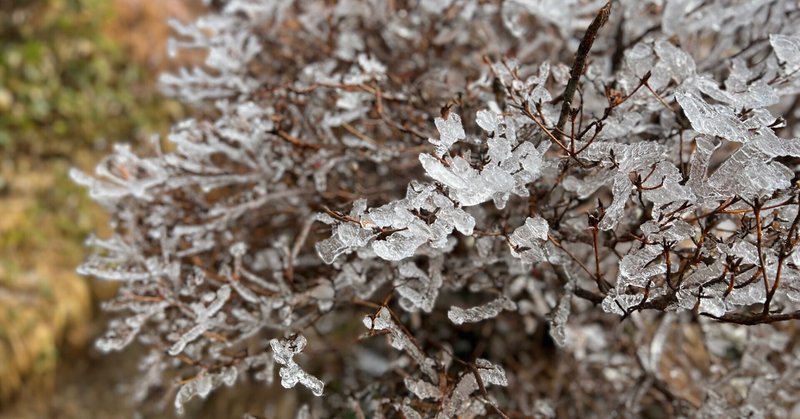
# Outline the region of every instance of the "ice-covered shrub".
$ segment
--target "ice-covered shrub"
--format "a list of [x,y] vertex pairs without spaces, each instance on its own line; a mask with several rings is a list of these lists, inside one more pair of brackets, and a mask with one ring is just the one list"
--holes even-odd
[[800,317],[800,282],[797,95],[800,90],[800,11],[796,2],[756,0],[484,1],[213,1],[210,13],[192,24],[174,22],[177,37],[169,48],[205,50],[205,65],[163,76],[164,91],[199,107],[205,116],[175,125],[165,150],[154,140],[150,152],[136,153],[123,146],[98,166],[96,177],[72,173],[113,216],[114,235],[89,240],[97,252],[79,270],[86,275],[124,282],[117,297],[105,307],[119,313],[97,347],[117,351],[136,341],[150,348],[135,395],[142,400],[156,387],[176,392],[177,409],[194,396],[204,397],[218,387],[257,379],[271,383],[277,368],[283,387],[308,387],[301,415],[373,417],[527,417],[611,415],[789,416],[800,395],[795,321]]

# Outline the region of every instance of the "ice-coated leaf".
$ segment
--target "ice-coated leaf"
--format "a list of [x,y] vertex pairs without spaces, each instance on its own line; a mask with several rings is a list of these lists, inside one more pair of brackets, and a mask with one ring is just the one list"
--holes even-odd
[[779,163],[767,160],[762,152],[757,149],[755,144],[746,144],[734,152],[708,179],[706,185],[715,196],[728,196],[737,195],[749,197],[758,196],[767,196],[779,189],[788,188],[791,184],[793,172],[785,166]]
[[657,259],[662,255],[662,250],[659,246],[651,245],[636,250],[624,256],[619,264],[619,272],[617,280],[618,285],[644,287],[648,279],[654,276],[662,274],[667,271],[664,263]]
[[507,138],[495,136],[488,140],[489,152],[489,156],[492,162],[496,163],[505,161],[512,157],[512,151],[511,142]]
[[675,97],[692,124],[692,128],[699,133],[714,136],[718,136],[733,141],[742,142],[746,142],[751,136],[746,127],[740,120],[735,117],[733,109],[722,105],[712,105],[707,103],[693,94],[688,93],[676,93]]
[[499,196],[508,195],[516,185],[516,181],[512,175],[507,171],[495,166],[488,166],[478,173],[471,171],[465,172],[463,176],[468,185],[464,188],[451,190],[451,192],[461,205],[466,206],[472,206],[477,205]]
[[457,189],[455,190],[469,188],[468,180],[456,174],[450,169],[444,166],[439,159],[427,154],[420,154],[419,159],[428,176],[450,188]]
[[786,73],[792,73],[800,70],[800,36],[792,35],[770,34],[769,39],[770,43],[780,61],[784,63]]
[[260,302],[258,295],[247,286],[240,281],[235,280],[230,282],[230,285],[238,294],[241,297],[245,300],[251,303],[256,304]]
[[497,114],[493,111],[489,110],[479,110],[476,115],[476,122],[482,129],[488,133],[492,133],[497,131],[498,127],[498,118]]
[[141,313],[127,318],[123,320],[115,319],[110,323],[108,331],[100,338],[96,342],[97,348],[103,352],[119,351],[128,346],[134,339],[140,331],[142,326],[149,316],[145,313]]
[[800,157],[800,138],[789,139],[781,138],[775,135],[772,130],[762,130],[752,141],[753,145],[760,151],[766,154],[768,157],[773,158],[787,156],[796,157]]
[[[441,409],[435,418],[442,419],[456,417],[473,417],[469,414],[476,409],[475,402],[480,406],[484,405],[481,401],[472,399],[471,395],[480,388],[477,380],[475,376],[476,372],[469,370],[463,374],[450,394],[445,396]],[[475,369],[480,377],[484,387],[491,385],[507,386],[508,383],[504,369],[501,366],[493,364],[488,360],[479,358],[475,362]]]
[[692,80],[692,85],[705,95],[713,99],[738,110],[751,109],[755,111],[749,118],[742,118],[742,122],[749,126],[752,121],[756,121],[763,116],[769,119],[764,111],[759,109],[778,103],[780,99],[777,90],[769,84],[762,80],[754,82],[750,80],[753,76],[744,64],[736,64],[739,62],[734,60],[732,72],[726,80],[724,90],[716,80],[706,75],[699,76]]
[[633,190],[633,186],[630,181],[627,174],[621,173],[614,177],[612,192],[613,192],[613,199],[611,204],[606,209],[604,215],[599,224],[600,229],[605,230],[611,230],[615,229],[621,217],[623,216],[626,204]]
[[691,56],[683,50],[664,40],[661,40],[654,43],[654,51],[660,57],[659,68],[663,68],[666,74],[672,79],[679,83],[695,74],[695,63]]
[[345,254],[368,244],[371,239],[376,236],[376,234],[355,224],[347,223],[338,224],[333,227],[333,233],[331,237],[323,241],[318,242],[315,247],[321,259],[326,263],[330,264],[340,255]]
[[452,4],[454,0],[433,0],[424,2],[421,6],[435,14],[440,14]]
[[550,315],[550,334],[556,344],[562,347],[566,346],[566,332],[565,327],[570,315],[572,307],[572,299],[574,291],[574,284],[571,280],[565,287],[564,295],[560,299]]
[[448,311],[448,318],[455,324],[459,325],[465,323],[473,323],[496,317],[502,310],[516,310],[518,305],[504,296],[498,298],[482,305],[465,309],[453,306]]
[[527,218],[524,225],[517,229],[512,236],[512,237],[518,245],[524,245],[533,243],[533,240],[537,240],[544,241],[548,239],[548,235],[549,227],[547,221],[537,214],[536,216]]
[[395,322],[387,308],[382,307],[374,317],[366,316],[363,322],[370,330],[381,331],[388,331],[387,339],[392,347],[399,350],[407,352],[418,364],[422,372],[426,374],[433,383],[438,383],[438,376],[434,369],[435,361],[425,355],[422,351]]
[[642,302],[644,295],[640,294],[631,295],[627,294],[618,295],[612,291],[602,300],[602,307],[605,312],[621,315],[625,315],[629,309]]
[[434,139],[429,140],[432,144],[436,145],[436,154],[439,156],[446,154],[451,147],[458,141],[467,138],[460,117],[457,113],[449,112],[446,118],[437,117],[434,121],[440,136],[438,140]]
[[440,389],[434,385],[419,379],[415,379],[407,376],[404,381],[407,388],[419,399],[426,399],[439,400],[442,396]]
[[716,317],[722,317],[726,312],[726,306],[723,300],[720,295],[716,295],[712,296],[704,296],[704,298],[700,299],[700,303],[698,311],[702,313],[706,313]]
[[470,236],[473,234],[473,230],[475,226],[475,219],[467,212],[460,208],[454,208],[450,209],[445,209],[441,211],[439,217],[453,224],[456,230],[466,236]]
[[292,388],[299,383],[308,388],[316,396],[322,396],[324,388],[324,383],[320,380],[304,371],[292,358],[304,349],[307,343],[306,338],[301,335],[294,335],[294,337],[280,340],[276,339],[270,340],[270,345],[272,349],[275,362],[284,366],[278,371],[281,378],[281,385],[285,388]]
[[379,61],[374,56],[365,54],[358,54],[358,58],[357,58],[359,65],[365,73],[370,75],[377,76],[384,75],[386,72],[386,66]]
[[496,365],[485,359],[477,358],[475,363],[484,385],[489,385],[487,384],[502,386],[507,386],[508,383],[505,371],[500,365]]
[[549,227],[546,220],[538,215],[534,217],[528,217],[523,225],[517,228],[510,237],[509,241],[512,246],[512,255],[520,258],[527,263],[534,263],[546,260],[544,248],[544,244],[548,236]]
[[304,404],[297,412],[294,418],[295,419],[314,419],[314,415],[312,417],[311,410],[308,404]]
[[695,138],[696,150],[692,156],[688,182],[687,183],[695,194],[699,196],[704,196],[706,191],[706,187],[705,183],[708,169],[709,162],[713,153],[716,149],[719,146],[704,136],[699,136]]
[[326,280],[322,280],[319,284],[308,292],[308,295],[317,301],[317,305],[322,313],[328,311],[334,306],[335,290],[331,281]]
[[213,390],[223,385],[228,386],[232,386],[236,381],[238,377],[238,371],[235,367],[227,366],[215,373],[203,372],[197,377],[193,378],[192,380],[181,386],[176,395],[174,403],[175,408],[178,414],[184,414],[184,404],[194,397],[206,398]]
[[377,240],[372,243],[372,247],[376,254],[384,260],[393,261],[398,261],[413,256],[417,249],[428,240],[426,237],[418,235],[408,231],[401,231],[391,235],[384,240]]
[[402,263],[399,267],[398,272],[401,276],[395,281],[397,293],[401,296],[400,303],[401,307],[406,310],[412,312],[419,310],[429,313],[433,310],[439,291],[443,284],[442,271],[443,262],[442,258],[432,258],[429,263],[429,274],[424,272],[413,262],[408,262]]
[[204,398],[213,390],[213,383],[211,375],[205,374],[200,377],[193,380],[181,387],[176,396],[174,404],[177,412],[182,415],[184,409],[183,405],[189,400],[195,396],[198,396]]
[[196,322],[195,326],[190,329],[185,333],[172,345],[168,351],[169,354],[174,356],[182,352],[186,346],[200,336],[212,326],[211,321],[213,316],[220,310],[230,297],[231,293],[231,285],[225,284],[217,290],[215,297],[206,307],[201,304],[195,306]]

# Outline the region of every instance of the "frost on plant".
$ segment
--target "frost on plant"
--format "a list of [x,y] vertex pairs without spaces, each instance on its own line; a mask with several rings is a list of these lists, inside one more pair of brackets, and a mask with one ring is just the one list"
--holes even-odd
[[281,379],[281,385],[286,388],[292,388],[299,383],[310,389],[315,396],[321,396],[323,393],[324,383],[320,380],[304,371],[300,367],[293,359],[294,355],[301,352],[305,347],[307,343],[306,338],[301,335],[297,335],[292,339],[285,339],[281,340],[273,339],[269,342],[273,351],[275,362],[282,365],[279,372]]
[[160,389],[173,391],[176,409],[223,386],[271,385],[275,377],[300,400],[298,417],[536,417],[645,416],[657,410],[678,417],[790,417],[800,411],[800,373],[794,324],[800,317],[800,34],[800,10],[793,0],[601,1],[441,0],[426,2],[233,0],[208,2],[207,14],[194,22],[175,22],[171,52],[201,51],[204,59],[160,78],[165,92],[196,107],[196,116],[175,124],[165,140],[116,148],[91,175],[74,169],[70,175],[112,214],[112,234],[87,240],[94,254],[78,269],[81,274],[122,283],[116,297],[103,305],[114,316],[96,346],[104,352],[122,350],[135,342],[148,348],[134,397],[143,402]]
[[517,308],[514,302],[505,297],[501,297],[480,306],[464,309],[454,306],[450,307],[447,314],[449,319],[455,324],[459,325],[465,323],[477,322],[495,317],[503,310],[514,310]]

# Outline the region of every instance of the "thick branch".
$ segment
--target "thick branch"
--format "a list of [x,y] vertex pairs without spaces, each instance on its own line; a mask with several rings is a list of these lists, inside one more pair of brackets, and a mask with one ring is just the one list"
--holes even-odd
[[746,325],[753,325],[765,323],[771,323],[792,320],[800,320],[800,311],[794,311],[794,312],[774,314],[756,313],[751,314],[729,313],[719,317],[704,313],[702,314],[715,319],[724,322]]
[[611,1],[608,1],[598,12],[586,31],[577,50],[570,74],[570,78],[562,96],[563,101],[561,110],[555,131],[559,139],[563,138],[563,131],[570,113],[573,98],[578,86],[579,80],[584,71],[587,57],[596,38],[600,29],[604,26],[608,19],[611,11]]

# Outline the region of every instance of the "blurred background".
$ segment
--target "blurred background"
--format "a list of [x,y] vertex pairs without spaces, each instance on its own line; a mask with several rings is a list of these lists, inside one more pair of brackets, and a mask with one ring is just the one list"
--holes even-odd
[[192,2],[173,0],[0,0],[0,418],[48,417],[52,418],[131,417],[134,410],[120,403],[119,387],[126,377],[136,373],[135,352],[102,357],[93,349],[92,340],[105,326],[98,307],[103,298],[114,292],[113,284],[99,283],[75,275],[75,268],[85,256],[82,240],[92,231],[103,232],[106,220],[103,211],[89,200],[84,190],[73,184],[66,174],[71,166],[89,171],[110,149],[114,142],[136,142],[154,133],[166,133],[171,123],[186,115],[180,104],[158,95],[156,75],[179,63],[166,60],[165,48],[169,30],[165,21],[170,17],[187,20],[200,11],[191,9]]

